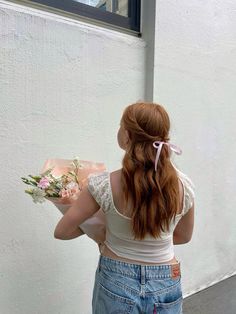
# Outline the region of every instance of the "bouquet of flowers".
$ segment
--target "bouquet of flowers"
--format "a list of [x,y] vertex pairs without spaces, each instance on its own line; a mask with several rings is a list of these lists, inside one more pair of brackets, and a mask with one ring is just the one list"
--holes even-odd
[[[21,178],[23,182],[32,187],[25,190],[26,193],[30,195],[35,203],[42,203],[49,199],[60,211],[63,215],[70,208],[72,204],[77,198],[84,186],[86,187],[88,175],[94,173],[104,171],[106,167],[101,163],[95,163],[88,161],[80,161],[78,157],[77,157],[72,160],[60,159],[47,159],[44,165],[41,174],[37,175],[28,175],[28,178],[24,177]],[[81,230],[96,242],[100,245],[105,239],[105,217],[103,212],[100,208],[98,212],[79,226]]]
[[79,182],[78,175],[79,171],[82,167],[78,158],[78,157],[72,161],[71,165],[73,169],[68,171],[68,172],[61,175],[57,176],[53,173],[54,166],[45,170],[39,175],[34,176],[29,174],[29,178],[22,177],[21,179],[24,183],[34,187],[29,189],[25,190],[26,193],[32,196],[34,203],[43,203],[46,199],[55,198],[67,199],[75,197],[78,192],[82,190],[82,182]]

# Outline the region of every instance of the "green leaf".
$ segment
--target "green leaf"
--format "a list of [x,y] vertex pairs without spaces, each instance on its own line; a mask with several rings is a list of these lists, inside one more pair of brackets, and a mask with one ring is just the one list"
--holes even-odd
[[34,186],[37,186],[37,182],[33,181],[34,180],[29,180],[30,184]]
[[35,176],[29,175],[29,177],[33,179],[37,182],[39,182],[40,181],[42,177],[40,176]]
[[41,176],[48,176],[50,173],[51,175],[51,173],[54,168],[54,167],[47,169],[45,172],[41,173]]
[[24,183],[29,184],[29,180],[26,178],[22,178],[24,177],[21,178]]
[[34,194],[33,193],[32,190],[25,190],[25,194],[26,193],[30,195]]

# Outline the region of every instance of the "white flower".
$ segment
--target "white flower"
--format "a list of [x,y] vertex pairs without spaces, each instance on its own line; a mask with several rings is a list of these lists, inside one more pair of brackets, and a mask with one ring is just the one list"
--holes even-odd
[[34,203],[42,203],[46,200],[44,198],[46,195],[45,191],[39,188],[36,188],[32,190],[32,195],[31,195],[33,199]]
[[66,185],[66,189],[73,189],[78,187],[78,184],[75,182],[70,182]]
[[76,155],[73,159],[73,160],[71,164],[71,165],[80,169],[83,168],[81,163],[80,162],[80,158],[77,156]]

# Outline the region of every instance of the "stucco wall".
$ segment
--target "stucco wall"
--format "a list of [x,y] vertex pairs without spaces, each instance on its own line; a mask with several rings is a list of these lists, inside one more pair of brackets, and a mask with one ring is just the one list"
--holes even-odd
[[[235,152],[234,129],[235,108],[233,104],[236,94],[234,86],[235,76],[236,25],[234,1],[204,3],[195,0],[178,2],[166,1],[156,1],[156,22],[147,11],[143,23],[143,39],[53,14],[31,9],[4,1],[0,1],[0,121],[1,159],[0,232],[1,236],[0,255],[0,312],[7,314],[49,313],[54,314],[91,314],[91,297],[98,252],[96,245],[85,237],[69,241],[61,241],[53,239],[53,232],[61,214],[50,204],[36,205],[23,192],[24,187],[20,180],[20,176],[40,171],[43,161],[49,157],[71,158],[76,154],[82,158],[105,162],[109,170],[119,167],[122,153],[116,145],[116,134],[122,109],[131,102],[145,97],[164,104],[170,113],[172,121],[172,142],[182,147],[184,155],[175,158],[176,162],[193,180],[196,186],[196,221],[193,239],[189,244],[176,248],[177,257],[182,261],[184,296],[197,291],[234,273],[236,253],[235,247],[234,192],[236,174],[233,157]],[[145,8],[152,11],[155,1],[150,0]]]
[[213,1],[205,2],[196,0],[176,2],[163,0],[157,1],[156,12],[155,54],[154,67],[154,99],[165,104],[173,120],[172,131],[173,142],[183,147],[183,156],[174,158],[176,162],[186,173],[190,175],[196,186],[196,218],[194,234],[191,243],[176,249],[177,254],[182,262],[183,274],[183,283],[186,294],[192,293],[208,286],[236,272],[235,262],[236,258],[236,238],[235,209],[236,199],[235,193],[236,179],[235,154],[236,153],[235,128],[236,106],[235,108],[236,90],[235,86],[236,78],[236,1]]
[[1,87],[0,104],[1,169],[0,224],[1,243],[0,248],[0,312],[6,314],[58,313],[65,314],[91,314],[91,298],[95,270],[99,253],[95,244],[86,237],[69,241],[54,240],[53,234],[55,227],[62,215],[50,204],[35,205],[23,191],[25,187],[20,179],[21,176],[40,171],[45,159],[51,157],[71,158],[78,154],[83,159],[104,161],[109,169],[119,168],[122,153],[116,144],[116,133],[123,108],[131,102],[144,97],[144,74],[145,44],[143,40],[129,35],[43,12],[0,1],[0,83]]

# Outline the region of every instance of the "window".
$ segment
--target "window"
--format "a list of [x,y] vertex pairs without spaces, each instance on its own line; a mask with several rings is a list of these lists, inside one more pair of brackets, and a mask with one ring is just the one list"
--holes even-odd
[[61,10],[82,16],[88,18],[98,20],[110,24],[123,28],[127,29],[132,30],[138,33],[140,32],[140,5],[141,0],[29,0],[32,2],[41,4]]

